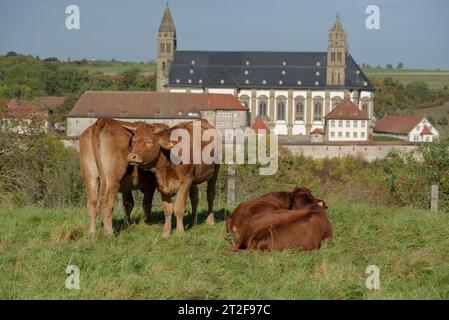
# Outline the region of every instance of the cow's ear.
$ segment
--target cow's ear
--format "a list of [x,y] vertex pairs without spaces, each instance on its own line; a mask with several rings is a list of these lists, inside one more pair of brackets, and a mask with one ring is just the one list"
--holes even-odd
[[122,127],[126,129],[129,132],[134,135],[136,131],[136,127],[127,125],[122,125]]
[[170,150],[174,145],[175,144],[171,141],[164,140],[160,140],[159,143],[163,149]]

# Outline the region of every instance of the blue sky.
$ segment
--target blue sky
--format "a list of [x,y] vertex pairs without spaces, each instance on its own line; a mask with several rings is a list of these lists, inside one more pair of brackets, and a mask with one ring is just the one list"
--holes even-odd
[[[350,52],[359,63],[365,62],[375,65],[396,64],[401,61],[409,68],[436,68],[449,69],[449,0],[313,0],[171,0],[170,5],[177,29],[179,50],[254,50],[277,51],[325,51],[327,46],[327,34],[335,19],[336,12],[340,13],[343,25],[349,34]],[[165,6],[166,0],[0,0],[0,55],[10,50],[26,54],[38,55],[42,58],[53,56],[63,59],[107,59],[114,58],[119,60],[146,61],[155,58],[157,32]],[[65,27],[65,7],[72,4],[78,5],[81,13],[81,29],[69,31]],[[380,9],[380,30],[368,30],[365,26],[365,8],[369,5],[377,5]]]

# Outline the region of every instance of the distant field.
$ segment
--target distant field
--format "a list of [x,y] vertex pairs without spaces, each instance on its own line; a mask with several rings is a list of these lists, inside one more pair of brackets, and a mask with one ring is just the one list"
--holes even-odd
[[370,77],[384,78],[389,76],[401,82],[406,85],[412,82],[417,81],[423,81],[427,83],[431,89],[441,90],[445,86],[449,86],[449,71],[423,70],[425,69],[406,69],[402,70],[394,69],[384,69],[370,68],[368,69],[364,69],[365,74]]
[[103,66],[81,66],[80,69],[86,70],[89,72],[101,72],[105,73],[110,74],[120,73],[131,69],[134,68],[138,68],[143,71],[141,72],[148,73],[152,73],[156,72],[156,65],[154,64],[149,65],[147,64],[115,64],[117,65]]
[[[87,233],[88,221],[85,209],[43,209],[39,208],[13,209],[0,209],[0,299],[449,299],[449,213],[407,209],[389,209],[357,204],[339,204],[329,199],[329,216],[334,229],[334,237],[324,242],[320,250],[313,252],[246,252],[232,253],[229,249],[231,243],[225,232],[225,224],[219,221],[213,226],[202,224],[187,230],[184,236],[173,235],[166,239],[161,237],[163,216],[161,211],[154,215],[152,225],[144,224],[142,209],[133,214],[133,224],[110,239],[100,233],[93,239]],[[66,267],[74,264],[80,268],[80,290],[65,289]],[[368,290],[365,285],[368,275],[364,272],[370,264],[380,268],[380,290]],[[121,210],[114,213],[114,224],[119,231],[123,215]],[[221,211],[221,221],[226,211]]]

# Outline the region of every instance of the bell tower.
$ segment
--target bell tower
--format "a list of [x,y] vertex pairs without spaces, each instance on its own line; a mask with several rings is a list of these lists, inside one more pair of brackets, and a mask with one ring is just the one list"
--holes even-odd
[[328,40],[327,61],[327,79],[326,81],[327,85],[345,85],[345,79],[346,61],[348,53],[348,40],[346,31],[343,28],[340,19],[340,17],[337,13],[337,17],[333,27],[329,32]]
[[159,92],[168,91],[169,76],[170,66],[174,58],[174,55],[176,51],[177,40],[176,39],[176,31],[173,19],[167,2],[162,21],[159,28],[157,44],[157,73],[156,90]]

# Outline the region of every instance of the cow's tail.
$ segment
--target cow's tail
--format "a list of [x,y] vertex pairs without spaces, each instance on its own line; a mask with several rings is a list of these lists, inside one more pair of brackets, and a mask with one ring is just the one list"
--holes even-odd
[[100,201],[99,202],[101,205],[106,185],[106,183],[104,174],[104,170],[102,165],[101,152],[101,140],[100,136],[102,131],[106,124],[105,120],[103,118],[99,118],[95,123],[93,127],[92,141],[92,148],[96,165],[99,173],[99,181],[100,183],[98,197]]

